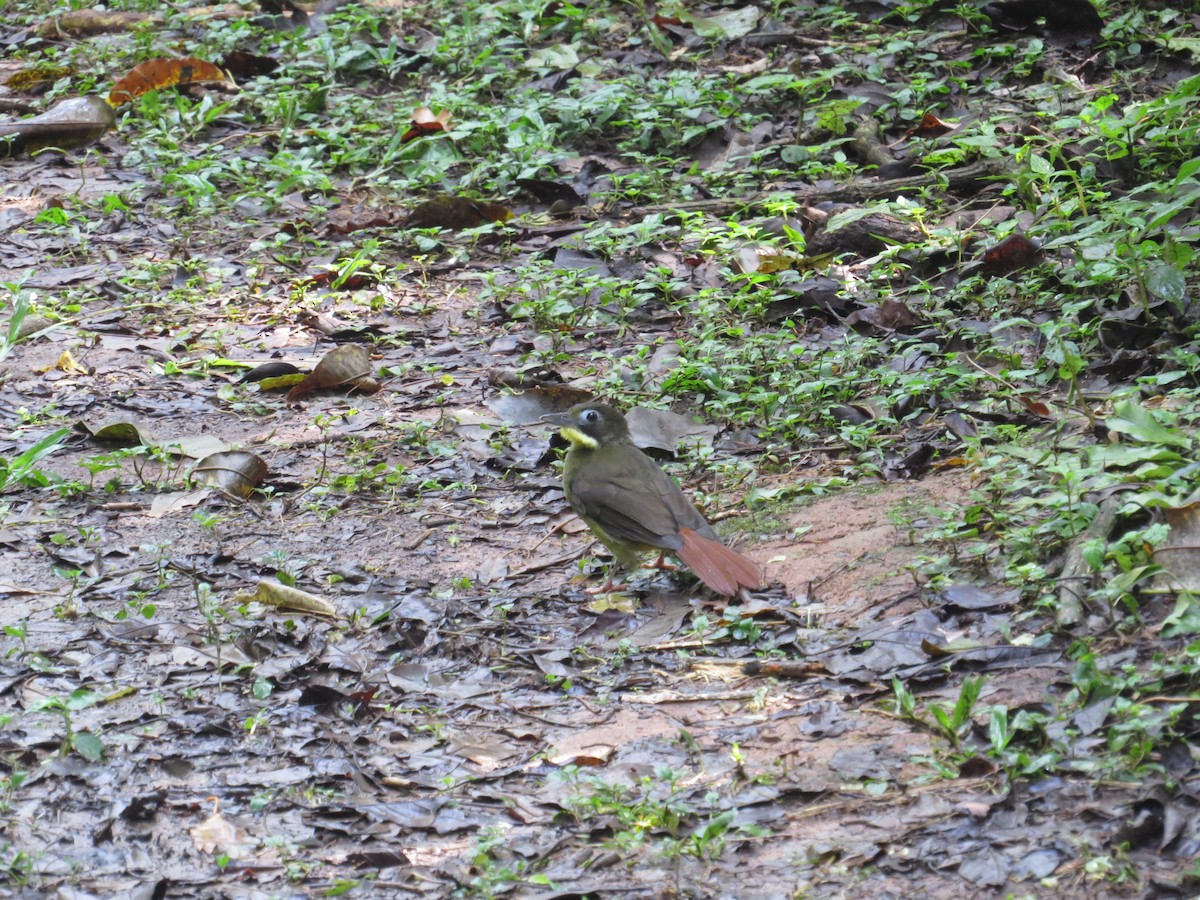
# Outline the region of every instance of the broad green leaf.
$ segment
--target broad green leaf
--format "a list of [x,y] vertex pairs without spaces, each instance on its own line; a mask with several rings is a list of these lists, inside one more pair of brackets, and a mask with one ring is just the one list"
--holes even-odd
[[1111,430],[1147,443],[1156,443],[1188,448],[1192,442],[1179,430],[1164,426],[1144,407],[1126,398],[1114,406],[1113,415],[1105,419],[1105,425]]
[[104,747],[101,741],[93,734],[89,732],[77,732],[71,736],[71,745],[74,750],[90,762],[97,763],[104,759]]
[[1177,306],[1182,305],[1186,292],[1186,282],[1184,274],[1173,266],[1166,263],[1158,263],[1150,268],[1145,279],[1147,289],[1152,294]]
[[736,40],[753,31],[761,14],[755,6],[747,6],[710,16],[701,16],[685,12],[679,12],[679,19],[690,24],[697,34],[707,38]]

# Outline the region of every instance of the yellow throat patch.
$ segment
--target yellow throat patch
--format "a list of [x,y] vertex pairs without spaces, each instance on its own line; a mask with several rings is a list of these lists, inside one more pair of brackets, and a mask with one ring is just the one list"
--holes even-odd
[[581,431],[571,426],[566,426],[559,429],[561,434],[573,447],[584,449],[593,450],[599,448],[599,443],[593,438],[587,435]]

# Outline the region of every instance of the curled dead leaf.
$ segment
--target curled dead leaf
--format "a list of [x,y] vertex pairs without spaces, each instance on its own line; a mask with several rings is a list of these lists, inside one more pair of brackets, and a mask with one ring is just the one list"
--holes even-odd
[[35,152],[49,148],[69,149],[91,143],[115,126],[115,113],[99,96],[69,98],[59,103],[46,112],[27,119],[0,123],[0,158]]
[[339,616],[336,607],[327,600],[314,594],[275,581],[263,580],[257,583],[255,595],[239,595],[239,599],[254,601],[279,609],[333,618]]
[[268,473],[268,466],[262,458],[248,451],[232,450],[213,453],[200,460],[193,471],[193,480],[200,484],[216,487],[238,497],[247,498],[265,479]]
[[86,375],[91,374],[89,369],[78,362],[70,350],[65,350],[54,363],[34,370],[40,373],[45,373],[56,370],[69,374]]
[[75,423],[74,430],[90,436],[96,443],[124,447],[141,446],[158,449],[200,460],[207,455],[231,449],[229,445],[212,435],[203,434],[160,437],[145,423],[123,419],[113,419],[90,423],[82,420]]
[[211,797],[207,799],[214,804],[214,813],[202,823],[191,828],[189,833],[197,849],[204,853],[214,855],[222,853],[236,859],[246,857],[254,853],[260,843],[247,830],[225,818],[219,811],[217,798]]
[[310,374],[292,388],[288,395],[288,401],[296,401],[316,391],[334,388],[345,388],[347,392],[374,393],[380,389],[379,382],[373,378],[368,350],[361,345],[347,344],[335,348],[325,355]]
[[905,132],[906,136],[913,136],[927,138],[937,137],[953,131],[959,127],[957,124],[945,122],[932,113],[926,112],[919,123]]
[[401,142],[406,143],[422,136],[446,131],[452,115],[447,109],[435,114],[429,107],[421,106],[413,110],[411,121],[411,126],[401,137]]
[[132,101],[152,90],[179,85],[195,83],[233,83],[229,75],[214,64],[194,57],[174,58],[161,57],[148,60],[138,65],[114,84],[107,101],[110,106],[116,108]]

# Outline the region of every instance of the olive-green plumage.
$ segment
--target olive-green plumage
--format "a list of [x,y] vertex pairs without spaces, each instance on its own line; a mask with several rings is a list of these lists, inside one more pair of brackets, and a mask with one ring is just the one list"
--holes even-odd
[[713,590],[727,596],[737,594],[741,587],[759,588],[763,581],[758,565],[723,545],[707,521],[660,467],[632,443],[624,416],[612,406],[591,402],[576,405],[564,413],[544,416],[543,421],[558,426],[571,445],[564,464],[564,491],[569,504],[617,560],[602,590],[612,589],[615,570],[636,568],[645,552],[673,552]]

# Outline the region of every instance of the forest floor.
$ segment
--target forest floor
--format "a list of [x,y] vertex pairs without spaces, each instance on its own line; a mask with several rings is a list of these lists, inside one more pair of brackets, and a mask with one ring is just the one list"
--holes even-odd
[[[1100,282],[1099,198],[1063,214],[1096,175],[1137,180],[1090,142],[1095,98],[1112,95],[1136,128],[1195,129],[1171,103],[1195,89],[1194,22],[1160,5],[1079,3],[1070,28],[1002,2],[965,20],[917,3],[742,7],[639,19],[638,10],[540,3],[373,5],[255,17],[154,19],[158,4],[109,4],[150,18],[140,31],[46,32],[53,8],[27,1],[0,30],[20,72],[59,58],[100,86],[143,58],[253,51],[278,67],[224,86],[165,87],[136,100],[95,144],[4,159],[0,276],[13,300],[0,351],[0,881],[8,895],[79,897],[1036,897],[1196,896],[1200,823],[1194,633],[1200,626],[1186,591],[1151,589],[1166,533],[1146,530],[1187,519],[1195,378],[1194,270],[1146,271],[1141,295]],[[593,597],[608,560],[563,499],[555,438],[537,417],[594,394],[641,412],[636,429],[731,544],[763,566],[770,586],[729,603],[681,571],[639,573],[628,593]],[[1143,154],[1175,173],[1198,151],[1145,131]],[[1150,484],[1169,501],[1110,512],[1107,499]],[[321,363],[321,380],[271,389],[282,363],[308,373]],[[454,118],[400,142],[425,104]],[[960,136],[913,131],[934,107]],[[1082,609],[1062,614],[1063,583],[1079,583]],[[1107,318],[1081,311],[1080,298],[1117,311]],[[1016,151],[1041,126],[1038,153]],[[1095,461],[1105,442],[1129,455]],[[1117,319],[1123,342],[1094,324]],[[1073,553],[1099,562],[1067,571]]]

